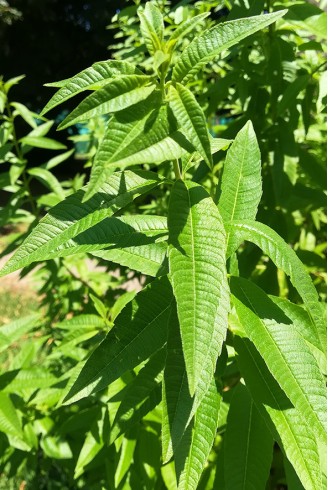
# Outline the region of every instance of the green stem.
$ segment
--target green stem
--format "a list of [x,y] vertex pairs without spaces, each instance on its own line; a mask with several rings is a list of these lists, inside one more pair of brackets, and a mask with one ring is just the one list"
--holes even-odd
[[176,158],[176,160],[174,160],[174,168],[175,176],[177,180],[182,180],[182,178],[180,168],[179,162]]

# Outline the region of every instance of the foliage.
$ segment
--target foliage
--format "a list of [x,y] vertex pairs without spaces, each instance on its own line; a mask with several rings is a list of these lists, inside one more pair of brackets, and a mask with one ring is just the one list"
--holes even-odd
[[[117,15],[118,23],[130,18],[128,43],[117,47],[117,59],[99,62],[68,79],[50,84],[58,89],[39,117],[17,102],[8,102],[9,87],[18,80],[2,82],[2,153],[10,169],[2,174],[4,189],[12,194],[3,223],[16,223],[23,216],[31,225],[25,237],[19,236],[6,251],[19,246],[0,273],[34,269],[37,261],[43,264],[37,272],[45,298],[43,313],[21,318],[2,327],[0,339],[4,367],[0,396],[1,466],[9,477],[20,471],[30,488],[80,488],[147,489],[274,488],[283,481],[270,473],[274,449],[279,447],[284,467],[281,478],[288,488],[325,489],[324,460],[325,432],[325,327],[318,292],[323,296],[322,272],[314,283],[297,253],[315,229],[319,240],[309,252],[320,257],[324,249],[322,230],[323,219],[322,184],[310,169],[312,161],[321,169],[324,92],[319,40],[314,42],[318,55],[315,61],[306,54],[314,45],[300,47],[302,28],[321,40],[322,11],[308,5],[262,14],[263,5],[234,2],[226,22],[214,22],[209,16],[211,1],[169,9],[168,2],[137,3],[136,8]],[[45,113],[86,90],[91,91],[61,123],[60,128],[111,114],[94,154],[89,183],[83,187],[83,178],[63,186],[49,170],[70,156],[68,151],[39,167],[30,167],[27,157],[32,147],[62,150],[62,145],[46,136],[52,123],[43,119]],[[233,121],[220,135],[208,119],[223,103]],[[130,269],[142,286],[139,293],[119,291]],[[33,178],[41,180],[51,191],[34,200],[30,186]],[[14,122],[20,115],[33,130],[17,139]],[[86,256],[97,257],[107,272],[88,271]],[[109,273],[115,266],[121,273],[115,283]],[[320,197],[311,206],[307,204],[314,192]],[[282,222],[286,224],[285,233],[277,234]],[[18,354],[11,354],[21,337]],[[301,50],[299,59],[291,46]]]

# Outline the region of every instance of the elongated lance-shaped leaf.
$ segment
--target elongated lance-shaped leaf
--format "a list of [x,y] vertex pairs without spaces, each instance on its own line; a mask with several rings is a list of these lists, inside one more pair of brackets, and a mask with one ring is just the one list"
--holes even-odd
[[243,39],[273,23],[284,15],[288,11],[284,10],[269,14],[240,19],[222,23],[206,31],[189,44],[182,53],[179,62],[174,66],[172,78],[174,82],[189,81],[202,67],[215,58],[223,51],[236,44]]
[[[174,185],[171,192],[168,217],[169,239],[169,261],[170,277],[177,303],[177,308],[190,394],[194,395],[203,370],[214,373],[217,358],[221,351],[227,328],[227,318],[229,307],[229,300],[225,260],[225,233],[221,218],[216,206],[203,187],[192,182],[183,182],[179,180]],[[209,349],[209,345],[213,345],[213,349]]]
[[60,183],[53,173],[48,170],[44,168],[39,167],[35,167],[28,170],[28,173],[33,176],[40,180],[47,187],[55,193],[58,197],[61,200],[65,199],[65,193]]
[[128,171],[113,174],[94,197],[86,203],[82,203],[83,196],[85,191],[82,189],[67,198],[51,209],[49,213],[43,218],[0,272],[1,276],[26,266],[35,261],[41,261],[55,249],[72,238],[113,214],[131,202],[138,196],[148,191],[159,184],[160,180],[155,174],[147,172],[132,172]]
[[171,307],[173,299],[172,290],[167,277],[154,281],[137,295],[132,301],[126,305],[115,321],[115,327],[92,354],[84,366],[77,379],[66,396],[64,402],[71,403],[107,387],[112,382],[128,370],[133,368],[145,360],[162,347],[167,339],[167,330]]
[[236,240],[236,245],[241,243],[245,240],[252,242],[261,248],[266,255],[268,255],[278,268],[282,269],[290,278],[293,285],[297,290],[303,300],[304,304],[311,316],[313,323],[313,331],[317,340],[315,346],[326,354],[326,327],[322,317],[322,310],[318,301],[318,294],[304,266],[292,248],[273,230],[269,227],[261,223],[244,219],[243,221],[230,223],[226,225],[228,231],[233,229]]
[[[228,150],[224,166],[221,185],[221,194],[218,206],[223,220],[225,224],[234,220],[251,219],[255,219],[262,192],[261,169],[261,156],[256,136],[251,121],[248,121],[244,127],[238,133],[233,143]],[[234,251],[236,247],[233,230],[227,230],[227,254],[230,255],[230,250]]]
[[210,15],[210,12],[205,12],[183,22],[176,28],[170,37],[167,42],[167,46],[168,50],[172,50],[180,39],[183,39],[188,32],[192,31],[197,24],[201,22]]
[[293,404],[304,415],[315,434],[325,440],[326,410],[326,397],[324,380],[313,355],[305,342],[293,327],[290,321],[284,314],[259,287],[245,279],[233,277],[230,283],[233,299],[239,319],[244,328],[246,333],[266,362],[268,368]]
[[165,359],[165,350],[162,349],[151,357],[147,364],[140,370],[138,374],[128,385],[124,390],[122,401],[116,414],[110,433],[110,443],[114,442],[118,436],[126,432],[135,425],[157,405],[161,402],[161,385],[162,375]]
[[196,412],[193,422],[189,427],[184,436],[176,452],[175,461],[176,471],[178,482],[178,490],[196,490],[198,484],[204,467],[213,444],[216,433],[218,421],[221,397],[217,390],[214,379],[213,379],[207,392]]
[[142,36],[144,39],[147,49],[152,56],[157,50],[161,50],[164,33],[164,26],[163,17],[161,11],[150,1],[146,3],[144,10],[139,9],[138,14],[140,21],[140,27]]
[[271,463],[273,454],[273,439],[271,433],[257,409],[246,387],[240,383],[235,389],[231,402],[227,420],[227,426],[225,437],[224,474],[225,474],[226,490],[244,489],[261,490],[265,488],[270,472]]
[[212,169],[212,158],[209,137],[206,120],[203,111],[196,100],[193,94],[185,87],[177,82],[176,86],[170,85],[169,90],[169,100],[170,106],[178,122],[184,133],[192,143],[195,148],[204,159],[208,166]]
[[43,115],[50,110],[68,100],[72,97],[86,90],[92,90],[101,87],[115,77],[126,75],[142,75],[142,72],[133,65],[124,61],[109,60],[95,63],[90,67],[82,71],[76,75],[68,79],[58,82],[51,83],[45,85],[50,86],[61,87],[50,100],[40,114]]
[[150,113],[160,106],[161,102],[161,96],[159,91],[154,91],[147,99],[114,115],[110,120],[107,125],[106,131],[94,158],[90,179],[84,199],[84,201],[88,200],[99,189],[102,184],[115,169],[115,165],[110,165],[121,158],[120,156],[121,152],[138,140],[142,139],[145,132],[145,126]]
[[155,90],[156,86],[152,81],[151,77],[144,75],[126,75],[112,80],[112,82],[99,89],[84,99],[64,120],[58,127],[58,129],[63,129],[76,123],[81,121],[85,121],[89,118],[120,111],[145,99]]
[[290,401],[270,372],[265,362],[250,340],[235,336],[234,344],[238,354],[238,362],[247,386],[260,413],[264,418],[274,437],[295,469],[306,490],[324,490],[325,487],[321,486],[321,477],[320,458],[316,438],[313,433],[312,429],[304,415],[294,408]]
[[17,413],[16,409],[9,395],[5,393],[0,393],[0,431],[8,435],[23,439],[23,433],[20,420]]
[[[173,455],[179,450],[179,445],[189,425],[208,390],[213,379],[213,374],[211,369],[207,370],[203,369],[201,373],[200,380],[193,398],[189,392],[187,376],[176,308],[174,307],[171,314],[167,346],[167,354],[164,373],[163,384],[162,444],[162,457],[164,463],[170,460]],[[208,345],[208,350],[212,349],[212,345]],[[220,374],[217,368],[216,375]]]
[[326,374],[327,368],[327,362],[326,357],[322,351],[317,347],[318,341],[316,333],[313,329],[313,323],[310,315],[306,309],[303,306],[295,304],[286,299],[270,295],[270,299],[279,307],[292,322],[294,327],[307,343],[317,362],[323,374]]
[[38,321],[40,317],[39,314],[34,314],[24,317],[20,318],[11,322],[0,327],[0,353],[6,349],[13,343],[20,339],[24,335],[25,335],[37,326]]

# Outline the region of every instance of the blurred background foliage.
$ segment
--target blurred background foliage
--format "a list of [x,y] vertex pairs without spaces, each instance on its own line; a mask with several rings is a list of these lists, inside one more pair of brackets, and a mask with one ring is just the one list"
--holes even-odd
[[[131,298],[143,277],[115,264],[82,255],[58,259],[22,271],[21,277],[27,280],[33,270],[35,297],[30,298],[31,284],[27,283],[27,299],[19,299],[23,307],[17,308],[18,294],[0,284],[2,302],[0,340],[0,489],[16,489],[174,489],[174,470],[172,463],[160,468],[160,411],[157,398],[146,400],[152,410],[131,428],[130,438],[120,438],[110,446],[108,431],[120,402],[122,390],[136,376],[133,372],[118,380],[117,386],[70,406],[60,406],[69,378],[103,338],[120,310]],[[206,113],[212,135],[233,139],[248,118],[252,120],[262,152],[264,190],[258,219],[275,229],[295,250],[309,271],[322,299],[326,299],[326,192],[326,2],[299,0],[207,0],[174,2],[158,0],[157,4],[166,14],[166,33],[182,21],[204,12],[212,12],[205,22],[208,27],[217,22],[288,8],[288,13],[279,23],[242,41],[210,65],[191,82]],[[37,115],[52,93],[43,83],[67,78],[97,61],[113,58],[131,61],[150,73],[154,64],[140,39],[137,9],[142,1],[104,0],[85,1],[33,0],[0,0],[0,116],[0,251],[2,257],[18,246],[28,231],[47,210],[86,183],[94,152],[103,134],[106,120],[101,117],[76,126],[69,132],[55,133],[56,124],[72,109],[70,100],[63,109],[52,111],[51,122]],[[299,302],[297,294],[287,278],[254,245],[246,244],[237,252],[241,276],[251,277],[267,292]],[[227,409],[236,373],[231,364],[225,378],[226,386],[217,439],[199,488],[223,490],[221,460]],[[216,192],[226,153],[217,152],[213,172],[202,162],[190,171],[190,177],[206,186],[212,194]],[[127,211],[166,215],[168,192],[163,187],[148,199],[138,199]],[[286,489],[286,474],[278,448],[274,456],[268,489]],[[170,177],[171,167],[164,163],[157,168],[159,173]],[[186,36],[185,45],[196,35],[195,30]],[[14,78],[24,73],[25,79]]]

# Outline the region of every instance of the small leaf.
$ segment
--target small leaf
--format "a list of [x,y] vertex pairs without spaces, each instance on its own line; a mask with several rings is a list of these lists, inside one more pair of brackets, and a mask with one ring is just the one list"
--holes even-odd
[[[177,302],[177,307],[190,393],[194,396],[197,386],[201,381],[201,374],[205,371],[211,380],[213,374],[217,358],[221,351],[227,328],[227,317],[230,305],[229,300],[225,261],[225,235],[222,221],[216,206],[205,190],[200,185],[190,182],[185,183],[179,180],[173,186],[170,199],[168,220],[169,234],[169,259],[170,277]],[[210,351],[208,346],[214,346]]]
[[59,150],[66,149],[66,146],[64,144],[60,143],[53,139],[41,136],[26,136],[22,138],[21,137],[20,142],[24,145],[26,145],[38,148],[40,148],[52,150]]
[[132,302],[127,304],[115,321],[115,327],[93,353],[87,361],[74,384],[65,398],[65,403],[72,403],[80,399],[105,388],[129,369],[133,368],[149,357],[165,344],[167,336],[167,327],[172,301],[172,291],[167,278],[154,281],[134,298]]
[[46,86],[61,87],[57,92],[50,100],[40,114],[43,115],[50,110],[68,100],[72,97],[86,90],[92,90],[107,84],[112,79],[116,77],[125,75],[142,74],[135,66],[125,61],[109,60],[95,63],[90,67],[84,70],[72,77],[63,81],[45,84]]
[[225,435],[225,452],[224,457],[226,490],[239,489],[246,489],[263,490],[269,477],[271,464],[273,453],[273,439],[271,434],[255,405],[246,387],[239,383],[233,393],[227,420],[227,427]]
[[233,300],[240,321],[244,328],[246,333],[264,359],[270,371],[291,401],[307,420],[316,435],[320,438],[325,439],[326,408],[325,387],[324,380],[313,356],[307,345],[292,326],[290,321],[262,290],[249,281],[241,278],[233,277],[230,282]]
[[[224,165],[221,186],[221,194],[218,206],[223,220],[225,224],[233,220],[251,219],[255,219],[259,202],[262,194],[261,169],[261,157],[256,136],[251,122],[249,120],[244,127],[240,130],[228,151]],[[232,230],[227,229],[227,254],[230,255],[230,250],[235,250],[235,241]]]
[[95,196],[86,203],[82,203],[84,193],[82,189],[76,193],[69,196],[63,201],[55,206],[40,222],[33,230],[14,255],[3,268],[0,275],[4,275],[21,268],[35,261],[47,260],[55,249],[114,213],[133,201],[136,197],[150,190],[161,182],[156,175],[148,172],[141,172],[137,173],[128,171],[124,173],[120,172],[112,175]]
[[115,79],[110,83],[101,88],[84,99],[64,120],[58,127],[58,129],[64,129],[78,122],[87,120],[93,117],[120,111],[128,107],[146,99],[156,88],[155,84],[146,85],[153,81],[150,77],[143,75],[126,75]]
[[189,140],[204,159],[211,170],[212,166],[212,162],[211,149],[206,121],[203,111],[196,100],[193,94],[181,84],[177,83],[176,86],[170,85],[169,90],[169,100],[170,106],[174,114],[183,133],[187,136]]
[[179,40],[184,38],[188,32],[192,31],[197,24],[201,22],[210,15],[210,12],[205,12],[185,21],[178,26],[174,31],[170,37],[167,43],[168,49],[171,50],[176,44]]
[[60,200],[64,200],[66,196],[64,191],[59,182],[53,173],[48,170],[44,168],[39,167],[35,167],[28,170],[29,174],[37,178],[56,194]]
[[211,61],[223,51],[236,44],[246,37],[262,29],[276,21],[284,15],[288,11],[284,10],[268,14],[235,20],[222,23],[206,31],[191,42],[183,52],[173,69],[172,79],[174,82],[189,81],[206,64]]
[[147,2],[143,10],[139,9],[138,14],[140,21],[141,34],[145,41],[146,46],[150,54],[153,55],[157,50],[161,50],[163,37],[164,33],[164,26],[163,17],[160,10],[151,2]]
[[27,107],[20,103],[16,102],[11,102],[11,106],[15,108],[17,112],[25,121],[25,122],[33,128],[36,128],[37,126],[35,119],[35,116]]

